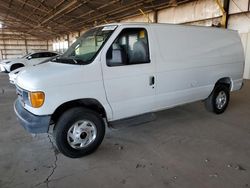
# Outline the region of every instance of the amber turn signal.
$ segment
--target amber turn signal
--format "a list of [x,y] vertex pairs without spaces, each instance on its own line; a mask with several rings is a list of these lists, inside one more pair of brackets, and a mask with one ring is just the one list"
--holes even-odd
[[42,92],[30,92],[29,95],[30,102],[32,107],[37,108],[41,107],[43,105],[45,98],[45,94]]

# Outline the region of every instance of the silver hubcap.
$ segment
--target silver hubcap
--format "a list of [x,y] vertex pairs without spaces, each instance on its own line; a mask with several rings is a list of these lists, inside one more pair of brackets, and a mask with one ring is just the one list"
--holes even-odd
[[216,105],[218,109],[222,109],[225,105],[227,101],[227,97],[225,92],[224,91],[220,91],[217,97],[216,98]]
[[78,121],[71,126],[67,133],[67,140],[69,144],[72,148],[79,149],[86,147],[94,141],[96,137],[97,131],[95,124],[93,122],[86,120],[81,120],[79,121]]

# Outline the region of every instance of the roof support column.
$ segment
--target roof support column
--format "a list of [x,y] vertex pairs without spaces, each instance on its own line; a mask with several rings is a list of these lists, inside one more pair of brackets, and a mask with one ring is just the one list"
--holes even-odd
[[27,40],[26,38],[25,38],[24,40],[25,44],[25,49],[27,55],[28,53]]
[[225,27],[226,29],[228,26],[229,12],[230,0],[224,0],[223,7],[224,5],[224,9],[226,13]]
[[7,59],[6,47],[5,42],[4,36],[3,33],[4,33],[2,28],[1,27],[1,32],[3,44],[3,49],[1,49],[2,59]]
[[153,22],[155,23],[158,23],[158,12],[159,11],[155,10],[153,12],[153,20],[154,18]]
[[215,0],[220,9],[222,13],[221,26],[222,27],[227,28],[228,22],[228,18],[229,14],[228,16],[229,6],[229,0],[223,0],[223,5],[221,0]]
[[69,49],[70,46],[69,33],[68,35],[67,33],[67,37],[68,47]]

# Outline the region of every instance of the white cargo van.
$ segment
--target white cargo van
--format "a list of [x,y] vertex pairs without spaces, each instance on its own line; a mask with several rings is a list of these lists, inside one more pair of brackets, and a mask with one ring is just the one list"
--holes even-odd
[[15,111],[22,125],[31,133],[47,133],[52,124],[56,143],[59,149],[64,155],[74,158],[86,155],[94,151],[102,142],[105,132],[105,125],[112,125],[123,123],[143,122],[147,120],[147,116],[153,112],[203,99],[208,110],[217,114],[223,113],[228,105],[230,92],[238,90],[242,87],[243,81],[244,56],[241,41],[237,32],[223,29],[202,27],[162,24],[138,24],[121,23],[96,27],[86,32],[61,56],[48,63],[39,65],[23,71],[18,76],[16,82],[18,97],[15,103]]

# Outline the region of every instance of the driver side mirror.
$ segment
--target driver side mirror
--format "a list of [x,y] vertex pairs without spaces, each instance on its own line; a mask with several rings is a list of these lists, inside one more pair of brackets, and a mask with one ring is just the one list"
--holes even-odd
[[125,50],[119,45],[115,44],[113,44],[109,49],[107,52],[106,58],[107,62],[107,65],[110,66],[118,66],[125,65],[127,62],[127,58]]
[[32,59],[32,56],[28,56],[27,58],[28,60]]

